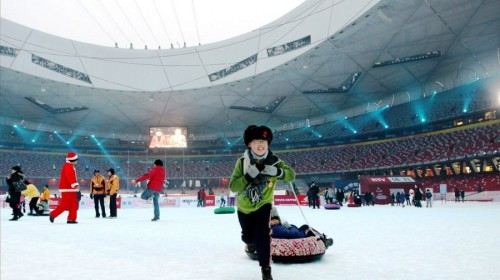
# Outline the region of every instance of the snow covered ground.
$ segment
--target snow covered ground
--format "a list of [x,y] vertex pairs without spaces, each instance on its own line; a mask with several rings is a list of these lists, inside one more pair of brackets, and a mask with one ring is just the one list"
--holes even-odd
[[[119,209],[118,219],[95,219],[93,209],[79,210],[79,225],[67,225],[65,212],[52,225],[46,217],[34,217],[26,216],[16,222],[10,222],[10,208],[2,208],[1,213],[1,280],[28,279],[94,280],[123,279],[261,279],[258,263],[247,258],[239,234],[240,230],[236,215],[213,215],[213,208],[162,208],[160,222],[151,223],[153,209]],[[273,279],[500,279],[500,203],[473,203],[457,204],[450,202],[442,206],[438,201],[432,209],[421,208],[381,206],[357,208],[344,208],[338,211],[303,209],[310,224],[334,238],[335,243],[320,261],[306,264],[273,264]],[[299,224],[304,222],[297,206],[278,207],[282,217],[292,223]]]

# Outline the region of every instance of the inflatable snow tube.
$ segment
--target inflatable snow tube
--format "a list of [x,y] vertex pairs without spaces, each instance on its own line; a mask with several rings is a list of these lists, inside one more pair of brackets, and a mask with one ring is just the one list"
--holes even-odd
[[341,208],[340,204],[332,203],[330,204],[325,204],[324,207],[325,209],[330,210],[339,210]]
[[214,210],[214,214],[231,214],[235,213],[235,208],[233,207],[220,207],[215,209]]
[[[324,242],[317,237],[313,236],[311,237],[292,239],[288,239],[272,238],[271,243],[271,252],[273,262],[290,263],[301,263],[314,261],[320,259],[325,254],[326,248]],[[258,255],[254,252],[247,252],[247,254],[251,259],[258,260]]]
[[346,206],[351,207],[359,207],[362,205],[351,203],[353,204],[349,204]]

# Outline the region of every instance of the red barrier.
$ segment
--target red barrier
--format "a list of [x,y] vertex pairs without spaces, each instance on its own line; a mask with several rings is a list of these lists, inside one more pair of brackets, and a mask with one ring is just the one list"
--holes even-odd
[[215,206],[215,195],[207,195],[205,198],[205,206]]
[[[298,204],[296,199],[295,196],[291,195],[275,195],[274,198],[274,204],[277,205],[296,205]],[[301,205],[308,205],[308,203],[305,195],[298,195],[297,198],[299,201]]]

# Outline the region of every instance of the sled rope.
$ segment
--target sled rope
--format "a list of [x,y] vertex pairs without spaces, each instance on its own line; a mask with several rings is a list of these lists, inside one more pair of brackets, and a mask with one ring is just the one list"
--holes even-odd
[[296,193],[293,186],[292,182],[290,182],[289,185],[294,195],[295,199],[297,203],[297,205],[302,216],[305,222],[305,224],[310,225],[301,207],[300,201],[299,201]]

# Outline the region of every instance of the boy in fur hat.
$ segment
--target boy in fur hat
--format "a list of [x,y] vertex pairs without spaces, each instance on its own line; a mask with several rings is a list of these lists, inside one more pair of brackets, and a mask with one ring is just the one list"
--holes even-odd
[[272,206],[273,194],[278,180],[283,180],[287,182],[292,182],[295,178],[295,172],[286,163],[281,160],[268,149],[273,137],[272,132],[267,126],[260,126],[252,125],[247,127],[244,133],[244,141],[247,148],[244,153],[237,161],[231,177],[230,186],[230,190],[237,193],[238,215],[239,222],[242,229],[242,239],[247,245],[246,250],[249,252],[257,252],[263,280],[272,280],[270,264],[270,214]]

